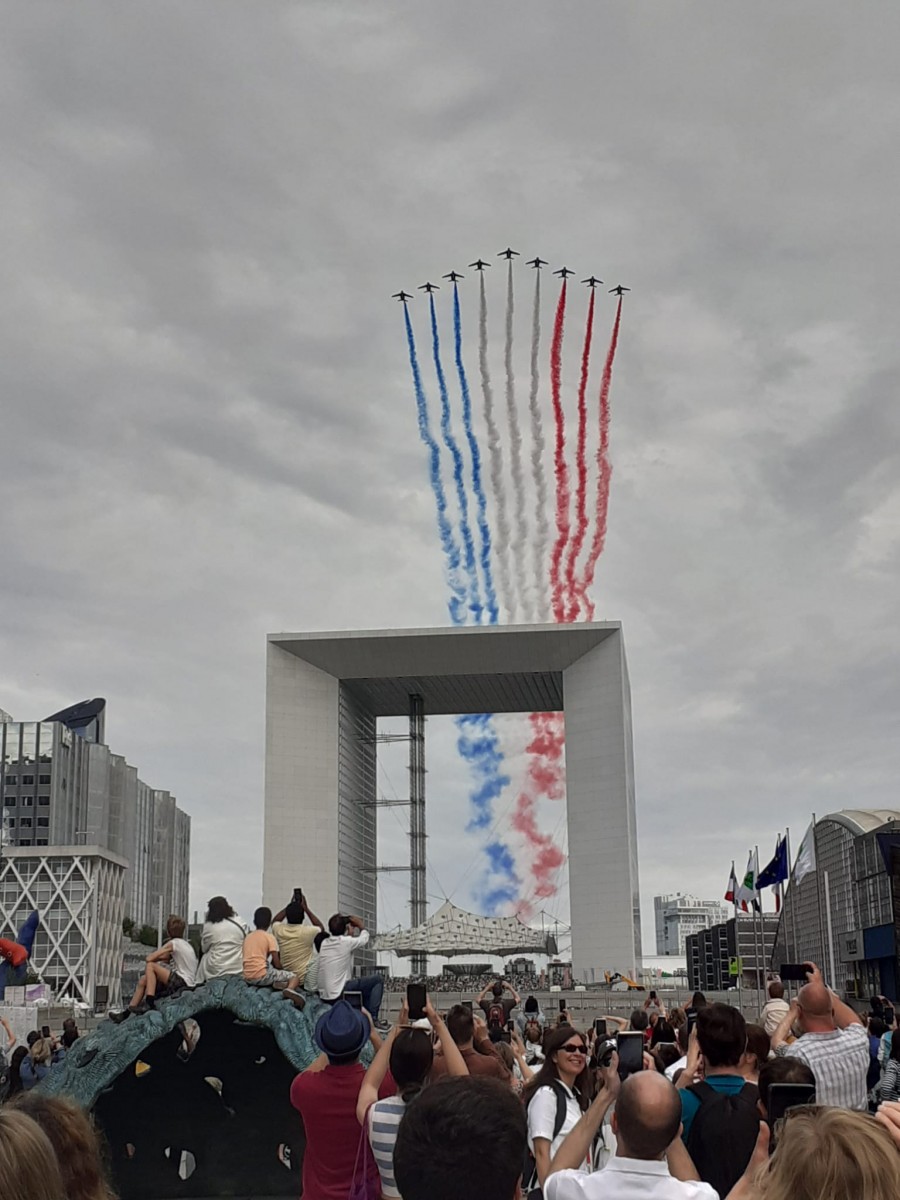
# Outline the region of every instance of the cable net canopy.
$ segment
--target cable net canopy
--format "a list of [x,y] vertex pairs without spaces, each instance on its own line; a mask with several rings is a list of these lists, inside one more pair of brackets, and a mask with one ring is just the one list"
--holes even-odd
[[411,929],[378,935],[373,948],[379,951],[391,952],[402,957],[423,954],[450,957],[466,954],[487,954],[502,957],[514,954],[534,953],[552,955],[557,953],[556,941],[552,934],[533,929],[514,917],[489,918],[470,913],[455,906],[448,900],[422,924]]

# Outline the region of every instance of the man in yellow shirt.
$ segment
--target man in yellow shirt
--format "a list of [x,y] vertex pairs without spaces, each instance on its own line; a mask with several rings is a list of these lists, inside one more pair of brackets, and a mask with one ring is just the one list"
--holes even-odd
[[275,988],[284,992],[285,996],[301,1009],[306,1001],[296,990],[299,986],[299,980],[295,974],[282,966],[276,939],[268,930],[272,920],[271,909],[261,906],[254,914],[255,929],[244,938],[242,954],[244,981],[253,986]]
[[[282,966],[292,972],[299,981],[299,985],[310,988],[316,937],[325,930],[323,923],[310,909],[302,892],[297,888],[293,899],[274,919],[272,930],[277,940]],[[304,924],[304,917],[309,917],[310,925]]]

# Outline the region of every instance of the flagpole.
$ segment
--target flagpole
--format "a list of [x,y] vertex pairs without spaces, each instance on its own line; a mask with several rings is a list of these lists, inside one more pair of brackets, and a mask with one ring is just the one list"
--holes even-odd
[[[761,967],[764,948],[764,929],[762,921],[762,895],[758,888],[759,864],[758,845],[754,849],[754,891],[758,901],[753,905],[754,925],[754,940],[757,995],[758,1007],[761,1011],[763,1006],[762,993],[762,978]],[[759,937],[757,937],[757,921],[759,925]]]
[[[799,962],[799,954],[796,927],[796,896],[793,890],[793,866],[790,845],[789,829],[786,828],[785,837],[787,852],[787,860],[789,868],[788,889],[791,901],[791,925],[792,947],[790,961]],[[785,910],[787,902],[787,894],[784,898]]]
[[[812,813],[812,823],[813,845],[817,891],[817,898],[818,918],[821,954],[820,960],[817,964],[822,971],[826,966],[826,957],[827,951],[823,921],[823,900],[820,882],[820,863],[817,840],[817,822],[815,813]],[[834,988],[834,980],[830,979],[828,984]]]

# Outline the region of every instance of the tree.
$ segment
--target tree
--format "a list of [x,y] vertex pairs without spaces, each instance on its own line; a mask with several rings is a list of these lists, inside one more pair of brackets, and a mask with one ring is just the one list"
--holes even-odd
[[157,930],[152,926],[145,924],[141,926],[137,937],[137,941],[142,944],[153,948],[157,948],[158,944]]
[[122,930],[124,935],[133,939],[133,934],[135,927],[135,921],[129,917],[125,917],[122,922]]

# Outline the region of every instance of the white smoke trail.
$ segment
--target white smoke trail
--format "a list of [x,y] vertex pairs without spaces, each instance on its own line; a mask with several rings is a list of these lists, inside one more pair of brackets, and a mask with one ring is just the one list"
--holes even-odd
[[522,569],[527,538],[524,479],[522,469],[522,436],[516,408],[513,357],[514,294],[513,283],[513,265],[511,257],[508,261],[507,296],[505,340],[506,407],[509,430],[511,466],[515,507],[515,535],[512,545],[512,572],[515,579],[515,593],[516,611],[512,619],[517,619],[519,602],[525,599],[526,587]]
[[551,620],[550,598],[547,588],[547,569],[550,547],[550,536],[548,518],[548,495],[544,461],[545,442],[540,407],[538,399],[540,378],[539,373],[539,357],[541,330],[541,273],[538,267],[536,275],[532,328],[529,406],[532,438],[531,455],[532,472],[536,495],[536,516],[537,534],[532,543],[533,566],[535,590],[534,619],[544,622]]
[[487,355],[487,305],[483,270],[480,274],[479,355],[479,367],[484,403],[485,421],[487,425],[491,483],[497,508],[497,535],[494,540],[498,573],[499,602],[509,615],[513,615],[512,588],[507,556],[512,541],[504,487],[501,442],[494,411],[494,401]]

